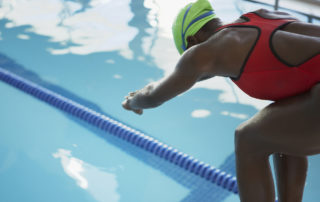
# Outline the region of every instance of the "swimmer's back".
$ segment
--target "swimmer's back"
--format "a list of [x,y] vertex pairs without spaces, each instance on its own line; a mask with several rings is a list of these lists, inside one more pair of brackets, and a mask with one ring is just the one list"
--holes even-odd
[[[234,23],[221,27],[215,37],[219,38],[219,33],[226,38],[233,38],[234,47],[230,46],[229,55],[227,54],[228,50],[222,47],[219,57],[221,58],[220,67],[222,73],[223,63],[236,84],[245,92],[251,96],[260,99],[277,100],[295,95],[306,91],[320,81],[320,43],[319,32],[315,30],[320,30],[319,26],[301,23],[291,16],[285,13],[279,12],[271,12],[262,9],[251,13],[246,14],[241,17],[240,23]],[[245,29],[252,30],[246,36],[242,36],[236,31]],[[246,42],[248,46],[239,46],[242,42]],[[238,70],[237,76],[234,75],[237,71]],[[214,40],[218,43],[218,40]]]

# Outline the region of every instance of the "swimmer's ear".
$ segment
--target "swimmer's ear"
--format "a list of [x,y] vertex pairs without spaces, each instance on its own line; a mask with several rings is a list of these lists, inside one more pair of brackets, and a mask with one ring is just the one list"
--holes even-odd
[[187,36],[187,48],[189,48],[199,43],[198,39],[194,36]]

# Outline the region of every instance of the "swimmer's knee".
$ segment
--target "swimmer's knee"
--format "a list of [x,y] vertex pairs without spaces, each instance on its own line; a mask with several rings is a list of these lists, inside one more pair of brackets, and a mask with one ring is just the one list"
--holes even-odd
[[316,103],[320,103],[316,101],[320,101],[320,83],[319,83],[317,84],[316,85],[312,87],[311,91],[311,95],[314,101],[315,99]]
[[235,143],[235,152],[237,155],[249,152],[249,153],[252,152],[252,145],[253,143],[252,132],[249,128],[246,123],[242,123],[244,124],[239,125],[235,131],[235,135],[234,139]]
[[310,109],[316,117],[314,118],[319,118],[320,116],[320,83],[319,83],[313,87],[310,92],[311,100],[309,102]]
[[254,126],[251,125],[250,122],[246,122],[240,125],[239,125],[235,131],[235,138],[234,136],[235,144],[235,152],[237,156],[242,155],[249,156],[255,156],[259,157],[264,156],[268,156],[271,154],[267,149],[263,141],[261,138],[259,131],[256,131]]

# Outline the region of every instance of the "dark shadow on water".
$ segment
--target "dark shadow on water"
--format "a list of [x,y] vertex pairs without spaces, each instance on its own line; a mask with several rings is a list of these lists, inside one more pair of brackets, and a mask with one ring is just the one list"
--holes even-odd
[[146,20],[147,14],[149,10],[143,6],[144,2],[144,0],[136,0],[130,2],[131,11],[135,14],[134,15],[132,19],[128,24],[129,25],[138,28],[138,33],[133,40],[132,39],[129,45],[129,47],[133,50],[134,50],[135,57],[144,57],[145,55],[141,45],[143,43],[142,39],[147,36],[149,36],[149,35],[146,31],[147,28],[152,28]]
[[79,3],[81,4],[81,8],[79,10],[75,11],[75,13],[79,13],[84,12],[89,8],[90,8],[90,4],[89,6],[90,0],[65,0],[67,3],[68,1],[73,2]]
[[[150,9],[144,7],[144,0],[135,0],[130,2],[130,6],[132,13],[133,11],[134,16],[128,24],[129,25],[134,27],[138,29],[138,33],[132,41],[131,39],[129,46],[134,52],[135,57],[140,57],[144,58],[147,62],[153,62],[153,58],[150,54],[150,52],[156,41],[158,32],[158,27],[152,27],[148,21],[148,14],[150,10]],[[144,44],[144,43],[143,39],[146,37],[151,37],[151,43],[147,50],[143,50],[143,48],[142,44]],[[154,34],[150,34],[146,31],[149,29],[154,31]],[[153,14],[155,15],[155,17],[154,21],[158,24],[157,14]],[[154,5],[156,5],[156,2],[153,2]]]

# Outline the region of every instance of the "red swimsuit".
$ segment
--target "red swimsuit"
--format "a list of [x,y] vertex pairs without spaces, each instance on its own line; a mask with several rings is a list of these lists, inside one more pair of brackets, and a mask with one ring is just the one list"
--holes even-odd
[[317,54],[301,64],[297,66],[293,66],[288,64],[278,57],[274,50],[271,42],[273,34],[278,30],[290,23],[297,20],[291,19],[267,19],[262,17],[255,13],[247,13],[241,17],[248,20],[248,22],[231,24],[220,27],[218,31],[228,27],[252,27],[257,29],[259,33],[255,44],[249,53],[242,67],[240,75],[238,78],[233,78],[233,82],[241,89],[250,96],[261,99],[272,100],[277,100],[295,95],[309,90],[313,86],[320,81],[320,53]]

